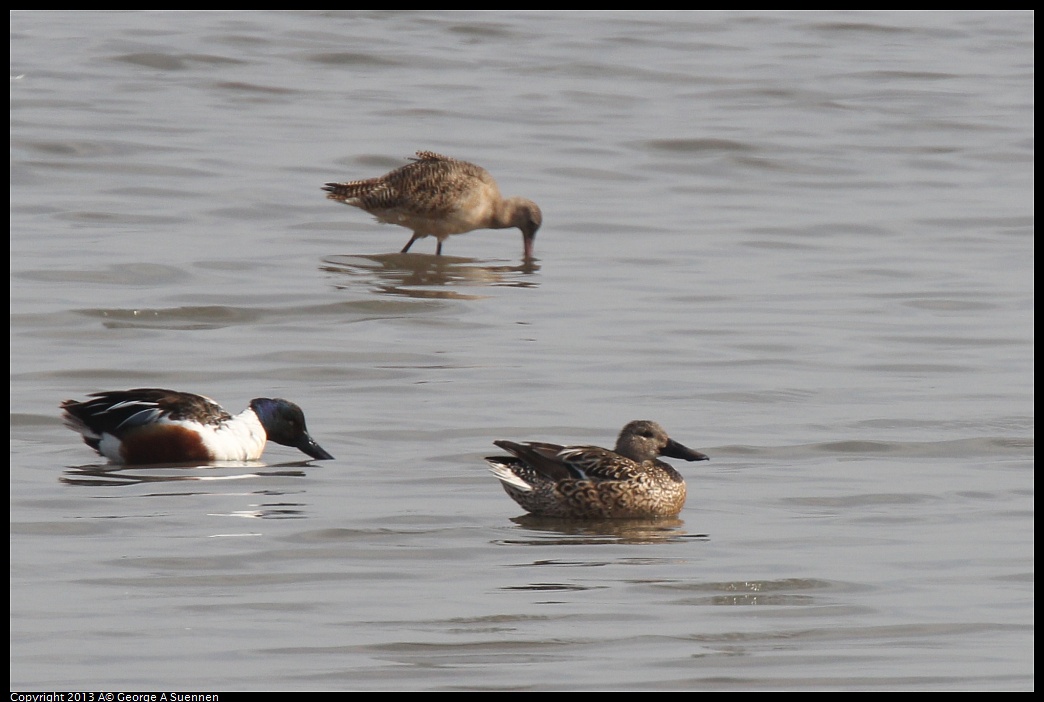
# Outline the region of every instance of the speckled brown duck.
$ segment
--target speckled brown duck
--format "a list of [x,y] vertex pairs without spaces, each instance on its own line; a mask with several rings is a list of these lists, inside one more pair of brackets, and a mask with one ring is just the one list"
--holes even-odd
[[414,233],[401,252],[406,253],[417,239],[433,236],[438,240],[436,255],[441,255],[443,243],[449,236],[479,229],[519,228],[522,232],[525,259],[532,259],[535,235],[542,222],[542,211],[533,201],[519,197],[503,198],[493,177],[483,168],[474,164],[426,151],[418,151],[412,162],[379,177],[340,183],[327,183],[323,188],[328,198],[365,210],[380,222],[401,225]]
[[683,477],[671,466],[657,458],[667,456],[691,461],[708,460],[708,456],[672,440],[657,423],[645,419],[629,422],[620,432],[614,450],[591,446],[567,446],[538,442],[493,441],[496,445],[513,455],[486,458],[491,470],[511,497],[528,512],[541,516],[584,519],[673,517],[680,512],[686,500],[686,487]]

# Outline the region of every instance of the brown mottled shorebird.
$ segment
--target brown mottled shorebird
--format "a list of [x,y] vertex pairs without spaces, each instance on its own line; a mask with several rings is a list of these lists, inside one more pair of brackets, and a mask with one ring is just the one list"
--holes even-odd
[[541,516],[584,519],[673,517],[681,511],[686,499],[686,487],[683,477],[667,463],[657,460],[657,456],[668,456],[689,461],[708,460],[708,456],[686,447],[671,439],[657,423],[645,419],[629,422],[620,432],[614,450],[591,446],[566,446],[537,442],[493,441],[496,445],[514,455],[486,457],[492,472],[501,482],[508,495],[529,512]]
[[483,167],[427,151],[418,151],[412,162],[379,177],[342,183],[327,183],[322,189],[328,192],[327,197],[364,210],[375,216],[378,221],[402,226],[412,230],[413,235],[401,251],[405,254],[417,239],[432,235],[438,239],[436,255],[441,255],[443,242],[448,236],[485,228],[498,229],[518,227],[523,233],[525,259],[532,259],[534,238],[542,222],[541,210],[533,201],[519,197],[503,198],[493,177]]

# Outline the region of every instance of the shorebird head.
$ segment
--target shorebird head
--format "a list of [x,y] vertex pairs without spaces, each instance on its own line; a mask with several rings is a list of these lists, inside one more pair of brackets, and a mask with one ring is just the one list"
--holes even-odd
[[530,200],[522,198],[511,198],[509,201],[511,214],[509,226],[516,227],[522,231],[524,246],[524,258],[528,260],[533,258],[533,249],[536,233],[542,223],[542,212],[536,204]]

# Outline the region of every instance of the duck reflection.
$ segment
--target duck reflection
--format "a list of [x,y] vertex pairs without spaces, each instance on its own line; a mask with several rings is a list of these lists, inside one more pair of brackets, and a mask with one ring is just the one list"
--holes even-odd
[[540,269],[534,260],[526,260],[517,265],[490,265],[477,259],[442,255],[438,257],[420,254],[389,253],[385,254],[336,255],[324,258],[320,270],[344,277],[344,282],[334,284],[341,289],[353,287],[361,282],[370,286],[373,291],[384,294],[425,299],[480,299],[487,296],[474,292],[466,292],[463,288],[499,287],[536,287],[536,281],[527,277]]
[[71,485],[96,486],[117,486],[184,481],[208,482],[238,480],[279,476],[284,477],[302,477],[306,475],[303,468],[311,466],[307,460],[276,465],[259,465],[255,468],[242,463],[231,462],[202,465],[176,464],[158,464],[146,466],[133,466],[106,464],[85,465],[67,468],[59,478],[60,482]]
[[[561,545],[572,544],[654,544],[695,540],[710,541],[707,534],[689,533],[683,529],[684,521],[679,518],[582,520],[556,518],[527,514],[510,519],[519,526],[536,533],[532,539],[509,539],[510,543],[521,544]],[[541,531],[548,536],[538,535]]]
[[[304,468],[309,466],[307,460],[276,465],[259,465],[250,468],[247,464],[231,462],[195,466],[183,464],[132,466],[107,464],[68,467],[58,479],[65,485],[114,488],[141,485],[152,486],[143,491],[117,492],[121,497],[172,497],[216,496],[232,498],[233,502],[245,502],[239,509],[207,512],[211,516],[223,516],[254,519],[302,519],[308,517],[308,504],[298,497],[304,490],[291,484],[272,483],[270,479],[305,477]],[[237,480],[263,480],[263,486],[239,487]],[[176,482],[177,486],[162,484]],[[107,491],[98,494],[114,495]]]

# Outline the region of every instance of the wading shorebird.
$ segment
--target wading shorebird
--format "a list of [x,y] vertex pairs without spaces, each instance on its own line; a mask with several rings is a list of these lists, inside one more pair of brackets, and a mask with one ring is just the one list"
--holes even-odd
[[519,197],[503,198],[493,177],[481,166],[426,151],[418,151],[412,162],[379,177],[340,183],[327,183],[322,189],[328,193],[327,198],[357,207],[373,215],[379,222],[394,224],[410,229],[414,234],[400,252],[406,253],[416,240],[433,235],[438,241],[435,255],[441,255],[443,243],[449,236],[479,229],[519,228],[523,234],[524,259],[532,260],[535,235],[542,222],[542,211],[533,201]]

